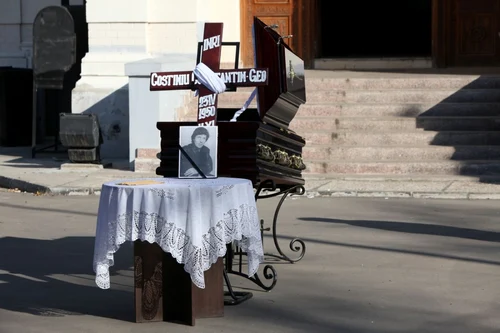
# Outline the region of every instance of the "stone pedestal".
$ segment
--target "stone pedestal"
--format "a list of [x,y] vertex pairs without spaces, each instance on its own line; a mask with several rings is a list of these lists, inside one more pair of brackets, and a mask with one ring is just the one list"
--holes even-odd
[[[196,54],[190,55],[167,55],[162,57],[146,59],[125,65],[125,71],[129,79],[129,117],[130,121],[129,150],[129,161],[131,169],[137,171],[150,171],[155,169],[159,162],[155,155],[160,149],[160,132],[156,127],[157,121],[177,121],[185,113],[190,101],[193,97],[193,92],[188,90],[160,91],[149,91],[150,83],[150,73],[161,71],[189,71],[194,69],[196,62]],[[151,152],[151,156],[138,154],[138,149]]]

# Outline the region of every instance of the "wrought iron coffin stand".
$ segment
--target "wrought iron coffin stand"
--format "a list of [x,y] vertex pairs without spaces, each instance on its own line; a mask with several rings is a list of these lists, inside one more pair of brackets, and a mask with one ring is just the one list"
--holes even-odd
[[[300,252],[297,257],[291,258],[282,251],[278,242],[277,231],[277,225],[279,213],[283,203],[290,195],[301,195],[305,193],[305,188],[301,185],[292,186],[286,189],[277,190],[276,185],[272,180],[267,180],[258,186],[255,196],[256,200],[270,198],[282,195],[275,210],[273,218],[272,227],[268,228],[264,228],[264,220],[261,218],[261,233],[263,243],[264,241],[264,231],[272,231],[272,235],[275,247],[278,253],[265,253],[265,256],[273,257],[280,260],[284,260],[293,263],[300,261],[305,256],[306,248],[304,241],[299,238],[295,238],[290,241],[290,249],[294,252]],[[232,274],[243,277],[253,282],[266,291],[271,291],[275,286],[277,282],[277,273],[273,266],[269,264],[265,265],[263,271],[263,276],[266,281],[270,281],[269,285],[265,284],[257,273],[252,278],[242,271],[243,256],[247,254],[239,248],[231,244],[228,248],[225,265],[226,270],[224,274],[225,281],[228,288],[226,295],[225,305],[236,305],[251,298],[254,295],[250,292],[234,292],[227,274]],[[238,263],[235,270],[234,259],[236,255],[238,258]],[[261,194],[263,191],[271,191],[271,194]]]
[[[258,109],[248,109],[234,122],[230,122],[237,109],[218,109],[217,115],[218,137],[218,176],[225,177],[245,178],[251,180],[256,191],[256,199],[263,199],[282,195],[274,214],[272,227],[273,239],[278,253],[267,255],[293,263],[299,261],[305,255],[305,243],[300,239],[293,239],[290,244],[291,251],[299,252],[298,257],[292,258],[286,255],[279,246],[277,236],[277,224],[280,208],[287,197],[293,194],[303,194],[305,181],[302,176],[302,171],[305,167],[302,158],[302,149],[305,145],[305,140],[288,128],[299,108],[306,101],[304,63],[289,47],[283,40],[286,36],[280,36],[273,28],[254,17],[256,66],[269,69],[268,86],[258,86]],[[230,298],[225,304],[238,304],[251,297],[251,293],[234,293],[227,274],[233,274],[247,278],[265,290],[272,290],[277,283],[277,274],[272,265],[264,265],[263,276],[271,284],[264,284],[258,274],[250,278],[242,270],[242,252],[232,244],[228,246],[224,274]],[[178,177],[179,139],[180,126],[196,126],[197,122],[158,122],[157,127],[160,131],[161,139],[160,166],[156,169],[156,174],[168,177]],[[266,190],[276,191],[271,194],[261,194]],[[235,270],[236,255],[240,260]],[[262,220],[262,232],[268,230],[264,228]]]

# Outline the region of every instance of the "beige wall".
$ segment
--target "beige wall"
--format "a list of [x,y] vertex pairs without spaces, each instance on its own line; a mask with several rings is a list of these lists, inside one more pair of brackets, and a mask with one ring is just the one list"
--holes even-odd
[[240,0],[199,0],[198,16],[200,20],[205,21],[220,22],[224,22],[224,40],[239,41],[240,37]]
[[[199,0],[198,15],[200,21],[211,22],[224,22],[223,41],[230,42],[240,42],[240,0]],[[234,63],[234,48],[226,48],[228,47],[222,49],[222,55],[221,62]]]
[[[85,58],[84,73],[90,75],[107,75],[124,76],[124,63],[140,59],[175,53],[195,53],[197,43],[203,39],[203,22],[224,22],[223,41],[240,41],[239,6],[239,0],[87,0],[87,20],[89,24],[89,44],[90,54]],[[234,62],[234,48],[223,48],[222,62]],[[109,64],[110,58],[114,64]]]
[[[240,41],[239,4],[238,0],[124,0],[88,0],[88,7],[87,14],[89,23],[96,23],[89,26],[90,45],[98,52],[117,50],[121,52],[142,53],[153,56],[171,53],[192,53],[196,48],[196,42],[202,38],[202,22],[224,22],[223,41]],[[60,0],[0,0],[0,66],[11,65],[18,67],[31,67],[32,39],[32,23],[38,11],[47,6],[60,4]],[[232,62],[234,58],[233,49],[224,48],[222,57],[222,61]],[[70,0],[70,5],[82,5],[85,0]]]
[[[150,0],[149,5],[148,44],[147,48],[149,53],[156,54],[164,54],[172,52],[185,53],[190,53],[195,52],[197,42],[202,40],[203,34],[203,22],[224,22],[223,40],[226,41],[236,42],[240,40],[239,4],[239,0],[194,0],[174,1],[175,5],[170,1]],[[235,52],[224,49],[222,56],[222,61],[233,61]]]

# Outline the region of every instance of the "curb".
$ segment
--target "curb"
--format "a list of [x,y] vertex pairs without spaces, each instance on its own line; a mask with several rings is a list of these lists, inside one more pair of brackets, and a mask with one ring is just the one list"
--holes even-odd
[[452,200],[456,199],[463,200],[500,200],[500,193],[477,193],[455,192],[415,192],[393,191],[319,191],[309,190],[302,196],[295,196],[298,198],[302,197],[311,198],[319,197],[324,198],[351,198],[355,197],[362,198],[403,198],[426,199],[447,199]]
[[48,192],[45,194],[51,195],[72,196],[81,195],[79,196],[90,195],[100,195],[101,191],[101,187],[53,187],[55,188],[50,188]]
[[[351,198],[355,197],[362,198],[403,198],[426,199],[447,199],[452,200],[456,199],[467,200],[500,200],[500,193],[444,192],[434,192],[388,191],[319,191],[315,189],[309,189],[302,195],[292,196],[295,198],[306,198],[310,199],[315,198]],[[73,196],[96,195],[100,195],[101,191],[101,186],[95,187],[50,187],[17,179],[0,176],[0,188],[9,189],[16,189],[22,192],[47,195]]]

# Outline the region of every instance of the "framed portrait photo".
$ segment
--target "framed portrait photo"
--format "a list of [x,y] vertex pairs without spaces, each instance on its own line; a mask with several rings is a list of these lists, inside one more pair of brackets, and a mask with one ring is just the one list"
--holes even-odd
[[180,126],[179,143],[182,149],[179,149],[179,169],[178,178],[204,178],[202,174],[209,178],[217,178],[217,159],[218,137],[218,126]]

